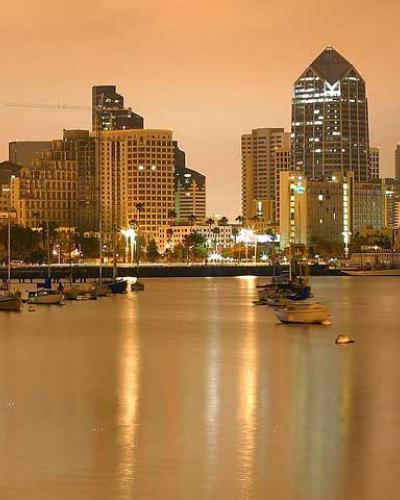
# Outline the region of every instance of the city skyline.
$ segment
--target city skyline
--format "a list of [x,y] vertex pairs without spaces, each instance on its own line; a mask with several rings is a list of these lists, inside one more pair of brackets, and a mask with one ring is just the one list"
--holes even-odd
[[[40,2],[47,15],[41,16],[40,9],[17,1],[6,9],[8,24],[0,35],[3,51],[7,50],[13,38],[13,57],[4,51],[5,74],[13,76],[5,80],[2,102],[68,103],[90,106],[90,89],[93,84],[115,84],[127,99],[126,104],[146,118],[146,127],[172,129],[180,145],[186,152],[190,166],[206,175],[208,180],[208,214],[217,211],[232,218],[240,212],[240,135],[253,128],[274,127],[290,128],[290,106],[293,84],[304,69],[327,45],[332,45],[356,66],[366,81],[370,110],[371,144],[381,148],[382,175],[393,175],[395,146],[400,140],[398,121],[400,103],[395,90],[400,70],[392,63],[400,48],[394,25],[399,6],[394,2],[386,2],[386,9],[380,12],[380,30],[375,23],[376,12],[371,2],[365,2],[361,12],[356,1],[345,2],[349,20],[343,21],[339,4],[337,11],[309,2],[309,9],[304,9],[293,2],[287,2],[284,9],[251,1],[248,11],[230,2],[219,2],[217,7],[193,5],[184,12],[181,2],[172,2],[167,9],[176,11],[174,16],[164,16],[166,7],[153,2],[131,4],[125,1],[114,7],[114,13],[133,20],[122,27],[107,26],[107,36],[97,28],[107,21],[111,8],[108,2],[97,2],[95,11],[86,5],[70,2],[71,12],[64,12],[59,2]],[[60,135],[63,128],[90,128],[90,110],[74,111],[2,107],[3,125],[0,134],[1,159],[6,159],[8,142],[15,140],[51,140]],[[308,33],[298,31],[289,37],[290,28],[305,22],[312,28]],[[134,23],[137,29],[134,43],[127,45]],[[383,25],[386,35],[384,44],[379,35]],[[14,35],[22,30],[24,35],[19,42]],[[329,23],[323,22],[328,11],[330,16]],[[226,196],[221,198],[221,185]],[[110,70],[106,63],[112,61]]]

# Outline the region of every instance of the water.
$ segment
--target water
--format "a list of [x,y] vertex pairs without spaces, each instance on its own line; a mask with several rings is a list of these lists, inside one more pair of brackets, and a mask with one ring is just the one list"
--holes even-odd
[[[315,294],[332,305],[334,320],[332,327],[278,325],[271,308],[253,306],[256,278],[188,279],[146,279],[146,292],[60,306],[37,306],[36,312],[0,313],[0,499],[21,500],[229,499],[386,499],[398,497],[400,458],[400,350],[399,279],[393,278],[346,278],[326,277],[313,280]],[[338,347],[333,343],[337,333],[346,333],[357,341],[352,346]]]

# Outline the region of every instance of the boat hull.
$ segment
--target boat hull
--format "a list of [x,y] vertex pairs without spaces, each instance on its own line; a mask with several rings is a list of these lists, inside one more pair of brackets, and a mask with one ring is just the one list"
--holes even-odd
[[63,297],[61,293],[54,293],[50,294],[42,294],[28,297],[28,303],[30,304],[41,305],[58,305],[62,302]]
[[12,311],[19,312],[21,309],[22,302],[21,297],[13,296],[9,296],[11,297],[1,297],[0,300],[0,311]]
[[275,314],[279,320],[283,323],[313,324],[322,324],[327,325],[332,324],[332,317],[330,311],[326,306],[321,305],[319,306],[312,306],[308,307],[300,306],[289,306],[275,309]]
[[122,280],[109,281],[104,283],[108,286],[110,292],[114,294],[122,294],[126,292],[127,288],[127,282],[128,281],[120,279]]

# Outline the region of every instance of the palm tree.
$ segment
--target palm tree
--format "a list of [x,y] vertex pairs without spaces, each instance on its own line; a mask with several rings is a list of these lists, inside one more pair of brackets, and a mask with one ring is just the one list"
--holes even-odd
[[177,216],[177,214],[176,210],[172,209],[168,211],[169,226],[170,225],[172,224],[172,221],[176,220]]
[[214,241],[215,247],[215,252],[217,252],[217,238],[221,231],[219,227],[214,227],[212,230],[212,232],[214,236],[215,242]]
[[191,227],[193,227],[197,219],[197,217],[193,214],[188,217],[188,221]]
[[218,222],[219,225],[227,225],[229,221],[228,221],[227,217],[223,216]]
[[[233,257],[235,256],[235,252],[237,244],[237,237],[239,234],[239,230],[236,226],[232,228],[232,234],[234,241],[234,250]],[[239,263],[240,261],[240,249],[239,251]]]
[[208,219],[207,219],[206,223],[211,229],[211,226],[215,224],[215,223],[214,219],[210,218]]
[[237,221],[240,226],[242,226],[244,224],[245,220],[245,219],[242,215],[238,215],[235,220]]

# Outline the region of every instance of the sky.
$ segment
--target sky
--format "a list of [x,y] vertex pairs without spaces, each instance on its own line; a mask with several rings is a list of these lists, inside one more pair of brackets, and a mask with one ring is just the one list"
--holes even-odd
[[303,0],[184,1],[180,0],[67,0],[3,0],[0,24],[0,66],[1,70],[0,121],[0,160],[7,159],[9,140],[48,140],[61,137],[63,128],[90,128],[90,110],[56,110],[8,107],[9,102],[56,103],[90,106],[92,84],[115,84],[135,111],[144,116],[146,128],[170,128],[187,156],[187,166],[207,175],[207,211],[234,218],[240,213],[240,135],[258,127],[290,127],[290,105],[294,81],[327,45],[332,45],[357,68],[366,81],[369,104],[371,145],[381,147],[381,168],[384,175],[393,175],[395,146],[400,140],[400,39],[399,32],[400,2],[396,0],[334,0],[330,2]]

